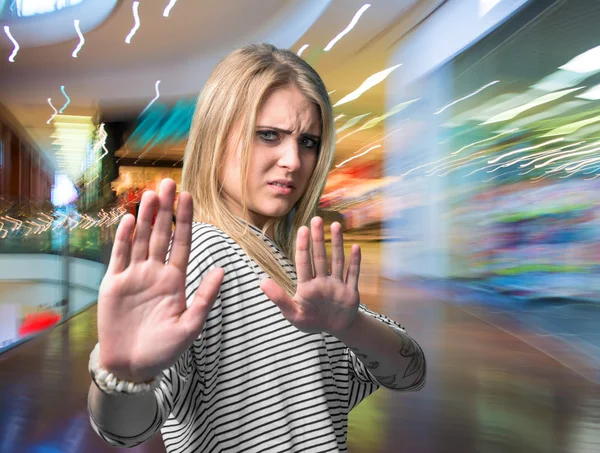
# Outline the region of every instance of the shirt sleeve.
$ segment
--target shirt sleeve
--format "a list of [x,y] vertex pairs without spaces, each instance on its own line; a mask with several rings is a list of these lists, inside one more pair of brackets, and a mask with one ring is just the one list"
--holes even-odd
[[[103,440],[110,445],[117,447],[132,448],[152,438],[163,426],[178,403],[181,397],[186,394],[191,374],[194,366],[193,359],[194,349],[201,349],[203,344],[200,336],[189,349],[182,354],[174,365],[163,371],[163,378],[158,388],[153,391],[157,404],[157,412],[150,427],[145,431],[136,436],[124,437],[109,432],[99,426],[89,410],[91,426]],[[201,282],[208,271],[215,266],[209,248],[203,245],[203,232],[196,224],[193,234],[192,246],[186,276],[186,303],[189,307]]]

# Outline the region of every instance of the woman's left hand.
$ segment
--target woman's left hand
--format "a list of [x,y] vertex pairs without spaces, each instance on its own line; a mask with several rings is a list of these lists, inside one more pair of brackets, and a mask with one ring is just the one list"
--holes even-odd
[[[265,293],[279,308],[286,319],[299,330],[309,333],[326,332],[335,336],[345,332],[352,324],[357,314],[360,301],[358,286],[361,256],[360,247],[356,244],[352,246],[349,265],[345,277],[344,272],[345,258],[342,229],[338,222],[331,224],[332,248],[331,273],[328,269],[328,261],[324,238],[323,219],[316,217],[311,220],[311,230],[303,226],[297,232],[296,253],[297,291],[293,298],[289,297],[284,290],[271,279],[264,280],[261,284],[261,288]],[[312,254],[314,265],[314,274],[311,263],[310,244],[312,235]]]

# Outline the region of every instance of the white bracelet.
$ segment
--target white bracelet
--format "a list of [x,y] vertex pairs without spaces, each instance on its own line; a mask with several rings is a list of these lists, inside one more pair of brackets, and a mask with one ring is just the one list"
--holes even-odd
[[151,381],[140,383],[122,380],[119,379],[111,373],[100,366],[99,361],[100,346],[98,342],[90,355],[88,369],[93,380],[100,389],[107,394],[118,395],[138,395],[147,393],[152,391],[158,387],[163,377],[162,373],[154,377]]

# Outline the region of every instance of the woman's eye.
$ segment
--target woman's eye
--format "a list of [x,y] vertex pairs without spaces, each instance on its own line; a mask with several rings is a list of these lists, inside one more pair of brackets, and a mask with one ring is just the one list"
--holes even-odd
[[301,140],[301,145],[305,147],[306,148],[310,148],[310,149],[319,147],[318,146],[318,144],[315,140],[308,137],[303,137]]
[[278,138],[276,132],[272,131],[258,131],[257,133],[260,137],[262,139],[266,141],[274,141]]

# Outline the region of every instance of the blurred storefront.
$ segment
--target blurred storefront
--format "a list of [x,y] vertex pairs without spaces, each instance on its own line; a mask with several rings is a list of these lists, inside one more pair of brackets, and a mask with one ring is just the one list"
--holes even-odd
[[[398,218],[388,219],[393,229],[407,232],[406,242],[398,245],[409,261],[396,269],[396,275],[415,275],[458,279],[497,292],[525,298],[562,298],[600,300],[599,268],[600,262],[600,213],[597,193],[600,149],[597,106],[599,76],[597,28],[597,5],[592,0],[530,1],[482,40],[460,53],[443,66],[396,91],[394,102],[419,99],[404,112],[410,126],[390,140],[392,151],[388,159],[387,174],[400,179],[386,195],[392,197],[412,195],[420,201],[416,206],[403,208]],[[391,121],[386,128],[394,129]]]

